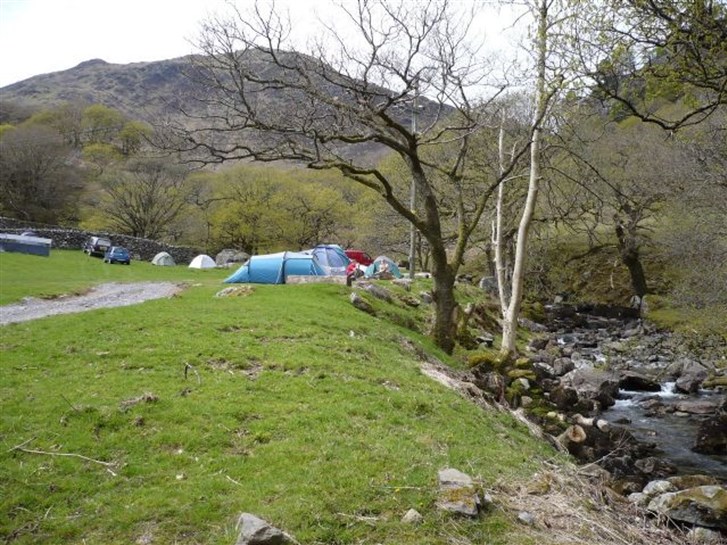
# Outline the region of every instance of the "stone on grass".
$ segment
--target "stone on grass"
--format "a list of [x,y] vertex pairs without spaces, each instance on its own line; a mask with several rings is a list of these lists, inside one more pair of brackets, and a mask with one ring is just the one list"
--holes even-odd
[[439,494],[436,504],[439,509],[453,513],[470,517],[475,517],[479,514],[481,502],[477,488],[474,482],[470,476],[450,467],[439,471],[438,477],[439,481]]
[[412,508],[411,507],[401,519],[401,523],[412,524],[418,524],[423,521],[423,516],[419,512]]
[[367,313],[373,315],[375,314],[373,307],[356,293],[352,292],[350,296],[350,301],[354,307]]
[[522,523],[530,526],[534,525],[536,520],[534,515],[528,512],[524,511],[523,511],[518,514],[518,520]]
[[239,530],[239,535],[235,545],[293,545],[297,543],[294,539],[284,532],[274,527],[262,519],[249,513],[242,513],[238,520],[237,527]]

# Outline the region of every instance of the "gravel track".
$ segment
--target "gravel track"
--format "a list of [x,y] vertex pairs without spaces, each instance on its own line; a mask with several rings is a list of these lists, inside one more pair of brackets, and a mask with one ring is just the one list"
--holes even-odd
[[0,306],[0,325],[27,321],[54,315],[81,312],[97,309],[131,305],[136,304],[149,300],[170,297],[182,289],[179,285],[169,282],[146,282],[144,283],[106,283],[95,287],[83,295],[63,296],[51,299],[41,299],[30,297],[24,299],[19,303]]

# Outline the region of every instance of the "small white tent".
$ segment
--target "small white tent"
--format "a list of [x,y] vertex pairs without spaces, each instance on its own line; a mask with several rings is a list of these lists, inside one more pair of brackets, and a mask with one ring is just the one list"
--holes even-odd
[[208,269],[216,267],[215,261],[209,256],[204,254],[200,254],[193,259],[188,268],[201,269]]
[[171,255],[166,252],[160,252],[154,256],[151,263],[154,265],[163,266],[174,266],[175,262]]

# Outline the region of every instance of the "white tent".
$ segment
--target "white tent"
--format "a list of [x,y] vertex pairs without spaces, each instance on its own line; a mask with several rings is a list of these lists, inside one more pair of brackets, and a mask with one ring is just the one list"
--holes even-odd
[[200,254],[193,259],[188,268],[201,269],[206,269],[215,268],[216,264],[214,260],[209,256],[204,254]]
[[154,256],[151,263],[154,265],[163,266],[174,266],[175,264],[174,260],[170,254],[166,252],[160,252]]

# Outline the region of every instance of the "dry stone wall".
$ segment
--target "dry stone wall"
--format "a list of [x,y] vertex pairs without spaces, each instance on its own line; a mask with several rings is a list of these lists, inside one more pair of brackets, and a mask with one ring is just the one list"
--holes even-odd
[[103,236],[109,238],[113,244],[127,248],[132,255],[132,259],[150,261],[159,252],[166,251],[171,255],[177,264],[188,264],[197,254],[202,253],[200,249],[188,247],[170,245],[151,240],[124,235],[102,232],[92,232],[78,229],[47,225],[10,218],[0,217],[0,231],[5,233],[16,234],[31,230],[40,237],[52,239],[52,248],[61,249],[76,249],[80,251],[87,239],[91,236]]

